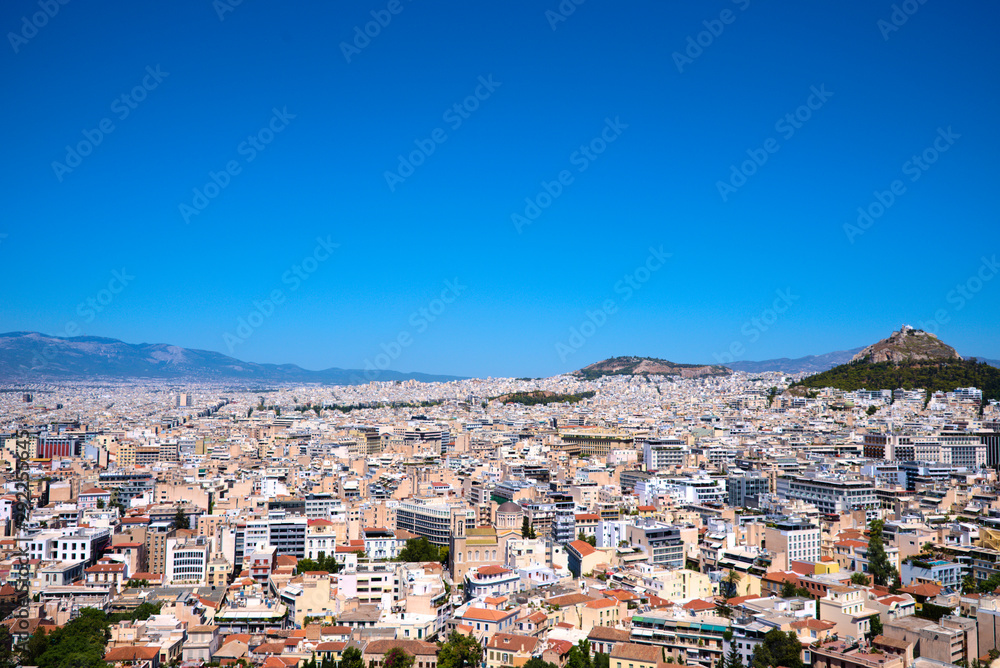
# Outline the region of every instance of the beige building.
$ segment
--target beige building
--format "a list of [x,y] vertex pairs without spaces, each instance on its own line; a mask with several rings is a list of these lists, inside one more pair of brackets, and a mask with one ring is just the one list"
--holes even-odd
[[970,665],[972,660],[978,657],[979,645],[976,620],[954,616],[946,616],[941,618],[938,623],[913,616],[909,616],[886,621],[883,625],[883,635],[888,638],[899,641],[916,643],[916,653],[921,657],[953,664],[961,662],[965,665]]
[[865,604],[865,590],[859,587],[843,585],[829,587],[825,596],[819,599],[819,618],[825,620],[834,622],[836,631],[840,637],[848,637],[861,638],[870,631],[870,619],[878,614],[877,611],[867,608]]
[[663,657],[661,647],[654,645],[645,645],[630,643],[618,643],[611,649],[609,668],[656,668]]

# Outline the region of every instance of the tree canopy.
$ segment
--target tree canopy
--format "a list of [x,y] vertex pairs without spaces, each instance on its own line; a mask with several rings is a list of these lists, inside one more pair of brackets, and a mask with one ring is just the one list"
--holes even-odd
[[868,552],[869,571],[875,585],[885,586],[892,580],[894,572],[884,548],[883,529],[883,520],[873,520],[870,526]]
[[400,647],[393,647],[384,655],[383,664],[383,668],[412,668],[415,658]]
[[364,668],[362,652],[356,646],[349,646],[342,652],[339,668]]
[[794,632],[783,632],[778,629],[773,629],[763,636],[763,641],[755,647],[751,662],[752,668],[774,668],[781,665],[787,668],[804,668],[801,656],[802,646]]
[[438,654],[437,668],[478,668],[483,659],[483,648],[474,637],[461,634],[453,630],[448,639],[441,648]]
[[441,554],[439,548],[423,537],[407,540],[403,550],[401,550],[396,560],[402,562],[436,562],[441,560]]

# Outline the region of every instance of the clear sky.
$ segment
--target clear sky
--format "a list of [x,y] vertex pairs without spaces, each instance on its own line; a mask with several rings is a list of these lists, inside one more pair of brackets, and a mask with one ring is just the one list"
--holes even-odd
[[750,0],[703,2],[436,2],[416,0],[279,3],[229,0],[153,3],[11,0],[0,7],[3,107],[0,216],[0,330],[94,335],[215,350],[255,362],[292,362],[308,368],[373,366],[472,376],[540,376],[571,370],[612,355],[648,355],[686,362],[793,357],[867,345],[906,323],[935,330],[962,354],[1000,358],[1000,279],[993,280],[998,243],[998,4],[912,0],[778,3]]

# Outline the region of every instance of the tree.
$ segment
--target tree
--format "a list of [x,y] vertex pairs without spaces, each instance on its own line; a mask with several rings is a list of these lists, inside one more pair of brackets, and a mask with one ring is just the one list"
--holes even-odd
[[866,409],[866,413],[869,417],[870,416],[874,415],[878,410],[877,406],[872,405],[874,406],[870,406]]
[[77,617],[62,627],[55,630],[46,637],[47,643],[41,654],[30,657],[34,659],[33,664],[50,668],[100,668],[104,666],[103,658],[105,646],[110,637],[108,618],[102,611],[92,608],[84,608]]
[[453,631],[438,653],[437,668],[478,668],[483,659],[483,648],[474,637],[461,634],[456,631]]
[[345,649],[342,654],[339,668],[364,668],[363,660],[361,650],[354,646],[350,646]]
[[522,537],[528,539],[532,539],[536,537],[535,532],[528,519],[526,515],[522,521],[521,533]]
[[869,584],[869,579],[866,575],[860,572],[856,572],[851,575],[850,581],[852,584],[864,586]]
[[581,530],[578,535],[578,540],[580,540],[587,543],[593,547],[596,547],[596,535],[587,535]]
[[813,595],[808,590],[802,587],[798,587],[794,582],[786,581],[782,586],[780,594],[780,598],[805,597],[810,597]]
[[876,615],[870,619],[870,629],[866,636],[870,641],[877,636],[882,635],[883,631],[882,621],[881,623],[880,615]]
[[408,540],[396,560],[402,562],[420,562],[439,561],[440,557],[438,547],[432,544],[424,537],[420,537]]
[[802,646],[794,632],[783,632],[778,629],[773,629],[763,636],[763,641],[755,647],[751,662],[752,668],[773,668],[777,666],[783,666],[787,668],[804,668],[801,658],[801,652]]
[[40,658],[48,648],[49,640],[48,636],[44,627],[39,626],[33,634],[19,648],[23,665],[38,665]]
[[190,523],[189,519],[185,514],[183,508],[178,507],[173,522],[174,529],[190,529]]
[[738,595],[739,587],[739,583],[741,579],[741,574],[734,569],[731,569],[727,575],[725,580],[727,584],[727,596],[731,598]]
[[725,663],[724,668],[743,668],[742,660],[735,642],[730,642],[730,650],[728,656],[719,663]]
[[400,647],[393,647],[385,653],[382,665],[385,668],[412,668],[415,658]]
[[522,668],[558,668],[555,664],[545,661],[537,657],[533,657],[524,664]]
[[883,531],[883,522],[875,519],[871,524],[869,535],[868,553],[869,571],[875,585],[884,586],[890,582],[892,577],[892,567],[884,548]]

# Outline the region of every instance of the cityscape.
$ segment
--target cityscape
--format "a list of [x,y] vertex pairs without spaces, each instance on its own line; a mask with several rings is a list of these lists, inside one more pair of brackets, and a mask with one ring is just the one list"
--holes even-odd
[[401,0],[82,3],[69,0],[9,0],[0,7],[3,106],[0,222],[0,668],[1000,668],[1000,303],[997,216],[1000,6],[935,0],[844,0],[838,3],[521,1],[460,3]]

